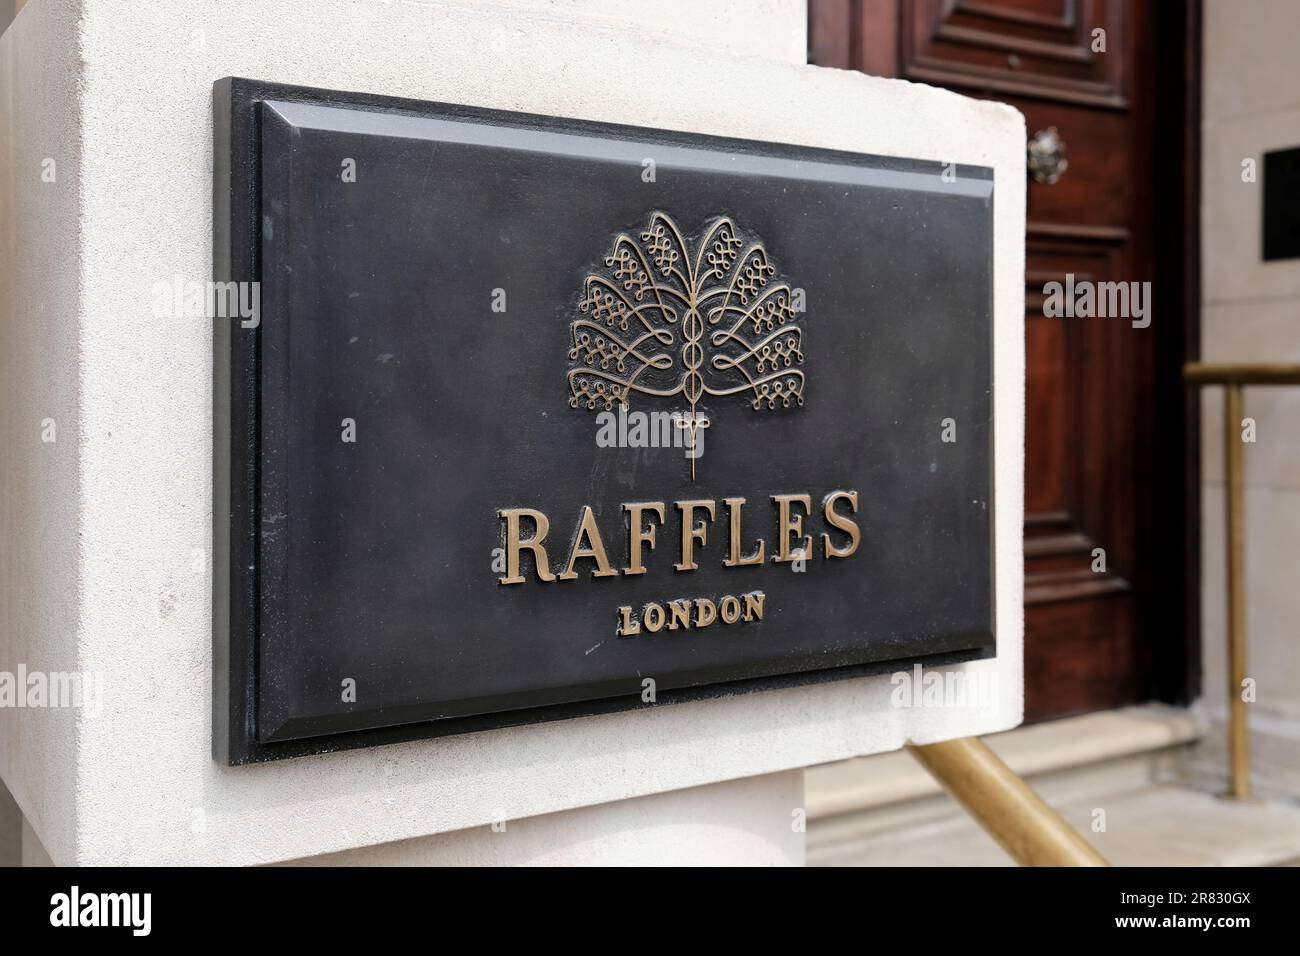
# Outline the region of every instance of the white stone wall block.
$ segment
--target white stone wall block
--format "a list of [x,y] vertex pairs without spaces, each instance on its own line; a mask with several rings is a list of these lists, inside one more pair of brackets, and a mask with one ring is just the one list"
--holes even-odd
[[[104,673],[106,698],[100,716],[0,713],[0,773],[55,862],[266,864],[488,825],[497,809],[516,819],[707,785],[1019,724],[1022,712],[1022,582],[1024,121],[1012,108],[918,85],[802,65],[801,3],[711,3],[691,26],[640,7],[621,23],[605,4],[452,2],[390,4],[345,0],[282,0],[275,4],[197,0],[126,4],[102,0],[41,0],[28,6],[0,42],[0,326],[6,401],[2,403],[5,554],[0,643],[0,668],[24,658]],[[208,578],[189,571],[195,547],[211,550],[212,333],[208,323],[152,316],[149,290],[176,275],[206,279],[212,274],[211,84],[230,76],[990,167],[995,168],[995,454],[998,659],[962,666],[998,674],[998,705],[975,712],[891,708],[887,675],[246,767],[221,767],[210,758],[211,603]],[[18,184],[50,148],[68,157],[66,191],[47,196]],[[53,462],[28,436],[47,406],[72,420]],[[670,14],[696,6],[673,0]]]

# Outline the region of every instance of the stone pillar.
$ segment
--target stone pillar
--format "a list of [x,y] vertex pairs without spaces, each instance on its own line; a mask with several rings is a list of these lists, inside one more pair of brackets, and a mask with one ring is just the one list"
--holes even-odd
[[514,821],[504,820],[476,828],[291,861],[295,865],[399,866],[526,865],[560,866],[609,864],[676,865],[800,866],[804,860],[803,771],[796,770],[669,792]]
[[[797,0],[679,0],[614,8],[597,0],[482,0],[412,4],[357,0],[280,0],[271,16],[263,2],[45,0],[25,6],[0,42],[0,472],[3,485],[0,671],[75,671],[103,684],[91,708],[0,709],[0,775],[55,864],[267,864],[345,853],[360,862],[801,862],[800,767],[919,743],[1011,728],[1021,720],[1024,122],[1014,109],[923,86],[805,65],[805,5]],[[212,83],[228,76],[994,168],[997,658],[959,666],[997,674],[996,705],[967,711],[893,707],[888,674],[240,767],[225,767],[212,759],[212,322],[155,317],[150,290],[176,276],[204,281],[212,277]]]

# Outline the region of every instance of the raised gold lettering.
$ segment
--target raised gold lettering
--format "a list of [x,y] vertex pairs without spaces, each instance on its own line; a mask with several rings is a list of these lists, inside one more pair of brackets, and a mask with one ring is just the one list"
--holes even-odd
[[690,600],[675,600],[668,603],[670,618],[668,626],[668,630],[675,630],[681,627],[689,628]]
[[709,598],[699,598],[695,600],[696,610],[696,617],[695,628],[702,628],[706,627],[713,623],[717,618],[717,612],[716,605]]
[[643,620],[646,630],[650,632],[657,632],[663,627],[665,616],[664,608],[658,604],[652,603],[644,607],[643,616]]
[[[610,566],[603,543],[590,506],[584,506],[578,532],[575,538],[566,570],[559,575],[560,580],[572,580],[578,577],[573,567],[579,558],[590,558],[596,562],[597,567],[591,576],[597,578],[617,575],[617,571]],[[589,546],[583,547],[584,538]]]
[[702,547],[706,543],[708,524],[702,521],[697,527],[694,516],[696,510],[707,510],[710,522],[716,517],[716,502],[712,500],[688,500],[676,502],[676,506],[681,514],[681,542],[680,561],[675,566],[676,570],[681,571],[696,570],[698,566],[694,559],[694,544],[698,541]]
[[835,504],[839,499],[847,500],[854,514],[858,511],[858,495],[856,491],[838,491],[827,495],[824,501],[824,516],[827,523],[844,532],[849,536],[849,544],[841,548],[834,547],[828,534],[822,533],[823,553],[826,558],[846,558],[852,556],[858,549],[860,542],[860,531],[856,521],[835,511]]
[[647,572],[642,560],[642,550],[643,544],[650,550],[654,550],[656,543],[656,530],[653,524],[646,529],[643,525],[643,515],[645,511],[653,511],[657,516],[661,525],[665,520],[665,508],[662,502],[624,504],[623,509],[628,512],[630,526],[628,566],[623,570],[623,575],[639,575]]
[[723,562],[726,567],[761,565],[764,561],[765,546],[762,538],[758,540],[756,552],[746,557],[741,557],[741,532],[742,510],[747,499],[741,497],[723,499],[729,511],[730,538],[728,558]]
[[[498,581],[502,585],[522,584],[525,580],[520,571],[520,555],[523,548],[533,552],[535,568],[539,580],[546,582],[554,581],[555,577],[549,568],[549,561],[543,543],[549,531],[549,521],[542,512],[531,509],[502,509],[499,513],[506,523],[507,574]],[[536,530],[532,538],[525,540],[520,539],[520,517],[528,517],[534,521]]]
[[[811,500],[809,494],[795,494],[793,495],[774,495],[773,500],[777,503],[779,512],[778,527],[778,544],[777,553],[773,558],[774,562],[790,563],[801,557],[808,559],[812,557],[812,536],[803,536],[803,516],[791,513],[791,503],[797,503],[802,505],[806,514],[811,511]],[[790,547],[792,534],[799,539],[802,555],[793,553]]]

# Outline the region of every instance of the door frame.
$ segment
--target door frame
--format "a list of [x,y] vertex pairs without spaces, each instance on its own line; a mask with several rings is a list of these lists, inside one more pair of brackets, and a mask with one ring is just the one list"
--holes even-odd
[[[1153,491],[1163,476],[1169,479],[1170,494],[1156,496],[1152,527],[1153,540],[1169,558],[1153,570],[1155,601],[1148,604],[1148,620],[1141,622],[1153,639],[1152,695],[1159,700],[1184,706],[1200,695],[1202,673],[1201,532],[1201,403],[1198,391],[1183,382],[1182,366],[1201,357],[1201,238],[1202,0],[1159,6],[1161,30],[1157,49],[1152,130],[1155,157],[1168,157],[1168,163],[1154,163],[1148,183],[1153,195],[1155,220],[1170,241],[1155,243],[1153,287],[1170,311],[1184,315],[1183,328],[1157,327],[1152,416],[1179,426],[1155,429]],[[1175,466],[1181,465],[1181,475],[1172,474]]]

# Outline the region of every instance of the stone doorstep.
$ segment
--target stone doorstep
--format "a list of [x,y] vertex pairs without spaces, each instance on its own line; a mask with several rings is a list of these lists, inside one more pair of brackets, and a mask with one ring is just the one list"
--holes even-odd
[[[1185,709],[1150,703],[1028,726],[984,738],[994,751],[1018,774],[1026,778],[1134,757],[1145,758],[1162,751],[1196,742],[1203,732],[1198,718]],[[805,805],[810,824],[841,816],[944,795],[934,780],[905,750],[808,768],[805,777]]]
[[[1286,802],[1233,803],[1204,792],[1165,784],[1149,784],[1143,787],[1072,802],[1051,802],[1113,866],[1252,866],[1295,865],[1300,858],[1300,809]],[[808,845],[807,862],[809,866],[1011,866],[1014,862],[969,816],[959,814],[940,820],[897,827],[890,831]],[[1105,810],[1106,832],[1092,832],[1091,822],[1098,810]]]

